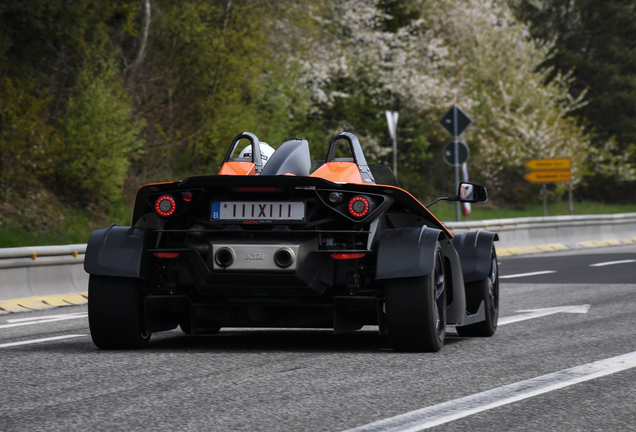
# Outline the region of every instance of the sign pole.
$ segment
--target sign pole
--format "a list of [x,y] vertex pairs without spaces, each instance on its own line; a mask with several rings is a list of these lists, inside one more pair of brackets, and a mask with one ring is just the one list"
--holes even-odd
[[542,192],[541,192],[543,196],[543,216],[546,217],[547,215],[547,190],[546,183],[543,183],[542,186]]
[[397,136],[393,136],[393,169],[396,179],[397,177],[398,170],[397,165]]
[[389,133],[392,139],[393,149],[393,171],[397,179],[398,170],[397,167],[397,125],[399,114],[397,111],[390,111],[386,110],[385,113],[389,130]]
[[573,203],[573,190],[572,181],[570,181],[569,184],[569,211],[570,215],[573,215],[574,214]]
[[[467,161],[469,154],[469,147],[463,142],[459,140],[465,130],[473,121],[470,117],[465,114],[455,102],[439,121],[439,123],[449,134],[453,136],[453,141],[447,144],[444,149],[443,154],[444,161],[450,165],[454,165],[455,169],[455,190],[458,191],[460,182],[459,183],[460,174],[459,172],[461,164]],[[456,221],[460,221],[460,207],[461,203],[457,200],[456,205]],[[461,148],[463,153],[460,159],[459,150]]]
[[[459,149],[458,138],[457,111],[455,108],[454,113],[454,118],[453,122],[454,126],[454,154],[455,176],[455,191],[459,191]],[[460,202],[456,200],[456,221],[459,222],[460,220]]]

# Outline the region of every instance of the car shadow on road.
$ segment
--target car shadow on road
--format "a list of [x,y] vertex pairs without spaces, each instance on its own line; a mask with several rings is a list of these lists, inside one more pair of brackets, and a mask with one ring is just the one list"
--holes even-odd
[[[201,351],[252,352],[256,351],[271,352],[344,352],[375,353],[383,351],[392,352],[389,336],[380,336],[376,330],[364,330],[348,333],[334,335],[332,331],[327,330],[287,329],[224,329],[216,335],[186,335],[176,331],[162,334],[152,340],[148,349],[163,351]],[[451,334],[446,339],[445,345],[452,345],[464,339]]]
[[[288,352],[293,353],[373,353],[385,352],[393,353],[388,335],[380,336],[377,330],[362,330],[354,332],[334,335],[332,331],[324,329],[225,329],[214,335],[188,335],[176,330],[153,334],[149,346],[137,352],[175,353],[184,352],[208,353],[212,352],[243,353],[265,352],[274,353]],[[40,344],[36,344],[13,347],[12,351],[85,354],[97,351],[104,353],[125,352],[120,350],[108,351],[100,351],[90,339],[90,335],[86,334],[85,337],[61,340]],[[451,331],[446,336],[445,345],[450,346],[465,340]]]

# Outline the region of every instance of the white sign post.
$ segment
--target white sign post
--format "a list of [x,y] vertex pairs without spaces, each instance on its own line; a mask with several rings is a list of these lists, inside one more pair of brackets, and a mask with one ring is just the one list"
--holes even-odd
[[389,133],[391,137],[393,145],[393,170],[397,179],[397,125],[399,114],[397,111],[385,111],[386,116],[388,125]]

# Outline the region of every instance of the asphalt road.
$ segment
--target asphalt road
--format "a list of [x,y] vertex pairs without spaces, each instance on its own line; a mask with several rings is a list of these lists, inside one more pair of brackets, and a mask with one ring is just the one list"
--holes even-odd
[[[513,257],[500,257],[500,274],[505,277],[505,282],[524,283],[563,283],[567,284],[584,283],[613,284],[636,283],[636,246],[622,246],[584,250],[555,252]],[[551,272],[535,275],[530,273]]]
[[[55,430],[128,431],[141,430],[164,431],[341,431],[384,420],[377,430],[407,430],[407,419],[415,431],[438,423],[427,431],[536,431],[541,430],[596,431],[636,430],[636,337],[636,263],[628,262],[589,267],[593,264],[636,260],[636,247],[623,247],[500,258],[501,276],[513,276],[501,280],[501,324],[494,337],[485,339],[461,338],[451,332],[444,347],[438,354],[397,354],[370,328],[351,334],[334,336],[329,331],[255,330],[224,330],[213,336],[185,336],[179,330],[155,335],[148,350],[131,352],[97,351],[90,339],[84,305],[0,316],[0,431],[44,431]],[[555,272],[531,276],[517,275],[545,271]]]

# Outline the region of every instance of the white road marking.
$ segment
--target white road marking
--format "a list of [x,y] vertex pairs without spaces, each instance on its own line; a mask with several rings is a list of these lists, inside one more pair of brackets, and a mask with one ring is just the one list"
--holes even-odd
[[497,388],[484,392],[435,405],[347,430],[346,432],[412,432],[419,431],[443,424],[475,414],[581,383],[636,367],[636,351],[626,354],[556,372]]
[[632,259],[628,260],[624,260],[616,261],[604,262],[600,263],[590,264],[590,267],[600,267],[604,266],[620,264],[631,263],[635,263],[636,261],[636,260]]
[[498,326],[541,317],[559,313],[575,313],[584,314],[588,312],[590,307],[589,303],[584,305],[566,306],[527,310],[521,310],[515,311],[524,314],[511,316],[500,318],[498,320]]
[[60,315],[54,316],[55,315],[32,318],[26,318],[6,320],[11,324],[0,325],[0,329],[16,327],[28,325],[49,323],[59,321],[86,318],[88,313],[79,313],[77,314]]
[[2,344],[0,344],[0,348],[10,347],[30,344],[39,343],[64,339],[80,337],[89,335],[81,334],[82,335],[76,334],[78,335],[68,335],[53,337],[37,339],[17,342]]
[[556,273],[556,271],[549,270],[547,271],[542,271],[526,273],[502,276],[501,274],[498,278],[503,279],[515,278],[532,276],[539,275],[547,274]]
[[37,317],[33,317],[13,319],[7,319],[7,323],[13,323],[31,321],[46,319],[60,318],[71,317],[82,315],[83,316],[87,316],[87,312],[76,312],[78,313],[65,314],[49,315]]

